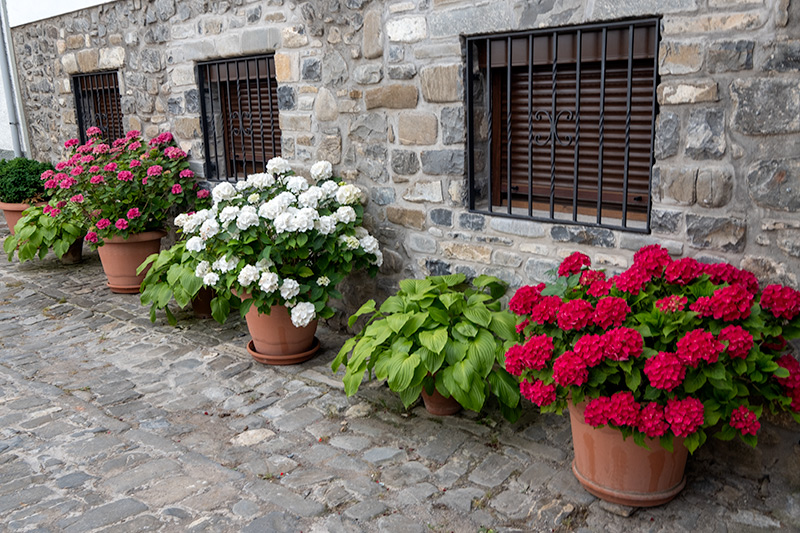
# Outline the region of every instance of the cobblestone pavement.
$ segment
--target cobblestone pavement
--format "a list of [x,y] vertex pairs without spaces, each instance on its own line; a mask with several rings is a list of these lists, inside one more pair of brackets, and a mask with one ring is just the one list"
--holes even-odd
[[582,490],[570,472],[571,440],[567,416],[540,416],[531,409],[512,426],[497,415],[462,414],[442,419],[428,416],[419,405],[407,413],[386,387],[370,385],[348,400],[339,379],[331,375],[329,364],[345,337],[320,329],[324,350],[312,361],[293,367],[267,367],[254,363],[244,348],[248,335],[243,321],[231,320],[223,326],[182,313],[178,329],[161,321],[153,326],[136,296],[110,294],[96,254],[86,249],[83,264],[65,267],[53,258],[24,264],[1,262],[0,276],[0,529],[11,531],[178,531],[311,532],[644,531],[651,532],[800,530],[800,430],[779,420],[762,428],[762,444],[755,452],[736,442],[710,444],[689,460],[687,489],[673,502],[657,508],[637,510],[605,504]]

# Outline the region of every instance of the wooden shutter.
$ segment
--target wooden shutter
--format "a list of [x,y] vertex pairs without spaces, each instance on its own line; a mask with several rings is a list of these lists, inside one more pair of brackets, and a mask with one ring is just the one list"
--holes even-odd
[[124,136],[117,71],[75,76],[73,80],[79,129],[82,142],[86,142],[86,130],[90,127],[97,127],[101,129],[105,138],[109,142]]

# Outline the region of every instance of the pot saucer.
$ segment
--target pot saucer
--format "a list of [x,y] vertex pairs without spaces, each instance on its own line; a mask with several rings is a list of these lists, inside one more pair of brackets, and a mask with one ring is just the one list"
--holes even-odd
[[318,338],[314,337],[312,345],[310,349],[301,353],[280,355],[272,354],[262,354],[256,351],[252,339],[247,345],[247,350],[256,361],[263,364],[278,365],[287,365],[300,363],[311,359],[317,352],[320,348],[321,344]]

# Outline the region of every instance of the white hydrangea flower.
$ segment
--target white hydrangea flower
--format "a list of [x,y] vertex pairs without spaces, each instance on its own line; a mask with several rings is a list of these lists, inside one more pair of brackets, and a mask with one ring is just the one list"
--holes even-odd
[[339,222],[347,224],[356,221],[357,216],[355,211],[352,207],[348,206],[340,206],[332,216]]
[[286,188],[294,194],[298,194],[308,189],[309,185],[306,179],[301,176],[295,175],[289,177],[286,182]]
[[237,218],[240,212],[240,208],[236,206],[227,206],[222,209],[219,218],[221,224],[226,225]]
[[275,217],[273,222],[276,232],[279,234],[289,231],[294,231],[291,229],[294,216],[291,212],[286,211]]
[[319,216],[316,210],[311,208],[303,208],[296,212],[291,223],[292,231],[307,232],[314,228],[314,223]]
[[376,257],[375,261],[372,263],[379,267],[382,266],[383,262],[383,256],[382,251],[378,250],[373,253]]
[[278,275],[272,272],[263,272],[260,277],[259,282],[259,288],[263,291],[267,293],[271,293],[278,289],[278,282],[279,280]]
[[312,166],[310,171],[312,179],[316,181],[325,180],[329,179],[332,175],[332,166],[330,162],[322,160],[316,163]]
[[215,203],[218,203],[224,200],[228,200],[232,198],[236,195],[236,190],[234,186],[227,182],[223,182],[214,187],[212,191],[212,197]]
[[222,273],[226,273],[230,271],[236,267],[238,263],[238,258],[234,257],[230,259],[226,259],[226,256],[223,256],[215,261],[212,265],[212,270],[218,271]]
[[273,220],[286,209],[277,199],[271,199],[271,200],[263,204],[259,208],[258,213],[260,217],[270,220]]
[[291,171],[291,167],[288,162],[288,161],[281,157],[276,157],[269,160],[266,166],[267,173],[274,175],[277,174],[284,174]]
[[200,228],[199,236],[205,241],[214,236],[220,232],[220,227],[216,220],[212,219],[208,219],[203,222]]
[[354,236],[347,235],[343,235],[339,237],[339,241],[343,243],[348,249],[353,250],[359,248],[360,244],[359,240]]
[[236,184],[236,190],[240,192],[247,188],[250,185],[245,181],[238,181]]
[[251,227],[259,224],[259,217],[255,207],[247,205],[242,208],[237,218],[236,223],[237,228],[243,231]]
[[328,198],[334,198],[339,188],[339,185],[335,181],[329,180],[321,184],[320,187]]
[[368,235],[358,240],[361,246],[365,252],[370,253],[374,253],[379,250],[379,241],[372,236]]
[[259,280],[260,276],[260,273],[257,267],[253,265],[245,265],[239,273],[237,280],[242,286],[247,286]]
[[300,302],[291,310],[291,320],[295,327],[306,327],[316,316],[314,304],[307,302]]
[[275,178],[271,174],[267,173],[258,173],[256,174],[252,174],[248,176],[247,181],[248,185],[253,187],[257,189],[264,189],[272,186],[275,182]]
[[288,278],[283,281],[281,288],[281,296],[286,300],[291,300],[299,294],[299,283],[293,279]]
[[355,236],[360,239],[362,239],[370,234],[369,233],[363,226],[359,226],[355,228],[354,227],[355,232]]
[[175,223],[176,227],[183,228],[187,221],[188,221],[189,217],[190,216],[185,213],[183,213],[174,218],[174,225]]
[[206,209],[198,211],[193,214],[188,216],[183,226],[184,232],[190,233],[194,233],[206,220],[213,217],[212,212]]
[[347,205],[354,204],[360,202],[361,196],[361,190],[357,186],[350,184],[344,184],[336,192],[335,198],[340,204]]
[[247,202],[251,204],[253,204],[259,201],[260,197],[261,196],[257,193],[251,193],[247,198]]
[[194,236],[189,239],[186,244],[186,249],[193,252],[198,252],[202,251],[205,247],[205,243],[202,238],[198,236]]
[[330,283],[330,279],[326,276],[320,276],[316,281],[317,285],[321,287],[325,287],[329,285]]
[[337,220],[332,216],[325,215],[320,217],[315,222],[314,226],[317,231],[324,235],[328,235],[335,231]]
[[256,267],[262,272],[267,270],[273,266],[274,266],[274,262],[267,258],[265,258],[260,260],[256,263]]
[[209,272],[203,276],[203,284],[207,286],[212,286],[217,284],[219,280],[219,275],[214,272]]
[[200,262],[197,266],[195,270],[195,276],[199,278],[203,278],[207,274],[211,272],[211,266],[209,262],[204,260]]
[[325,194],[321,188],[316,186],[312,186],[307,190],[299,195],[297,199],[298,203],[301,207],[306,207],[316,209],[319,203],[325,196]]

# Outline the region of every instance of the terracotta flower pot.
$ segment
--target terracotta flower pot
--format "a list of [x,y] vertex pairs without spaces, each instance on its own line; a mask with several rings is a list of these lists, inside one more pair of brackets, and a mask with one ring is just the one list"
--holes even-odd
[[437,416],[446,416],[453,415],[462,410],[462,406],[453,397],[445,398],[435,388],[432,395],[428,395],[423,386],[423,388],[421,393],[426,410],[431,414]]
[[108,285],[113,293],[131,294],[139,292],[141,283],[145,276],[147,269],[140,274],[136,275],[136,270],[149,255],[159,252],[161,239],[167,234],[162,231],[150,231],[131,235],[126,239],[115,237],[105,240],[103,246],[98,247],[98,251],[102,265],[108,279]]
[[22,218],[22,214],[31,204],[19,203],[10,203],[0,202],[0,209],[2,209],[9,229],[11,234],[15,235],[14,227],[18,221]]
[[286,365],[299,363],[307,360],[314,356],[321,346],[315,335],[318,321],[314,320],[305,327],[299,328],[292,323],[288,309],[283,306],[272,306],[269,315],[259,313],[256,307],[252,306],[245,317],[252,339],[247,348],[252,357],[260,363],[278,365]]
[[212,318],[211,305],[211,301],[214,296],[214,291],[207,287],[202,287],[191,301],[191,304],[195,317],[203,319]]
[[84,240],[82,235],[74,242],[69,247],[65,253],[59,258],[62,264],[68,265],[77,264],[82,261],[83,242]]
[[674,452],[670,453],[663,449],[657,439],[645,439],[649,449],[636,445],[632,436],[624,440],[619,431],[608,427],[595,428],[585,423],[584,418],[585,403],[575,405],[570,402],[569,408],[575,456],[572,466],[573,473],[587,491],[604,500],[623,505],[638,507],[647,507],[660,505],[670,501],[684,488],[686,481],[684,473],[688,452],[681,438],[674,438]]

